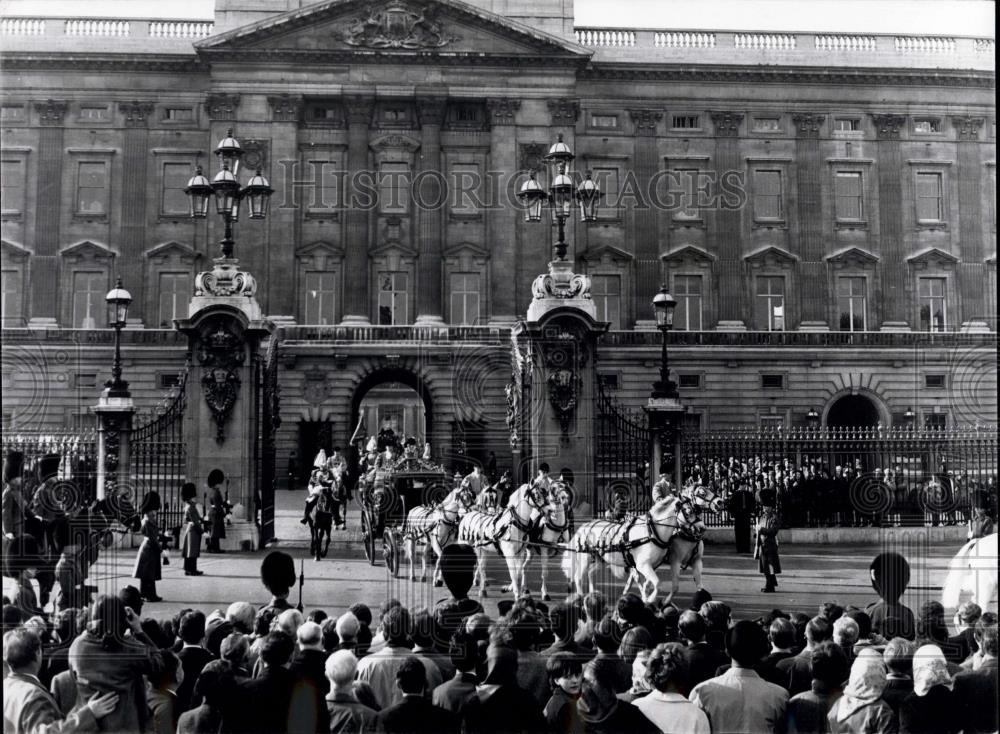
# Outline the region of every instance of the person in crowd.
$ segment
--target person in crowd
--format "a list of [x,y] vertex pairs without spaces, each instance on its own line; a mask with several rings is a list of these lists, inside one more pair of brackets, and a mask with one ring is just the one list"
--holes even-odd
[[543,714],[550,729],[563,734],[571,732],[575,734],[583,730],[583,725],[578,713],[577,704],[580,694],[582,675],[582,666],[579,658],[568,652],[557,652],[546,659],[546,668],[552,693],[543,709]]
[[28,511],[23,492],[23,480],[24,456],[23,452],[15,450],[7,450],[4,457],[3,469],[2,514],[3,549],[5,557],[9,551],[8,547],[11,541],[25,534],[25,522]]
[[195,685],[195,696],[203,702],[195,708],[180,714],[176,729],[177,734],[217,734],[221,732],[235,731],[226,719],[226,710],[238,704],[233,699],[233,693],[236,686],[236,682],[228,665],[223,661],[212,661],[203,669]]
[[355,677],[358,661],[351,651],[345,649],[336,651],[329,656],[325,663],[325,675],[329,682],[330,688],[325,698],[331,734],[358,734],[375,731],[378,711],[360,702],[355,693]]
[[[250,643],[247,636],[235,631],[222,640],[219,649],[219,659],[228,663],[230,672],[235,680],[244,680],[251,677],[248,661]],[[195,694],[194,700],[197,701],[197,694]]]
[[335,630],[338,640],[336,650],[348,650],[355,654],[358,644],[358,636],[360,631],[361,625],[358,619],[352,612],[348,611],[338,617],[335,621]]
[[880,655],[875,650],[864,650],[857,657],[851,667],[849,679],[842,696],[833,703],[827,716],[827,721],[830,734],[895,734],[897,730],[896,720],[890,706],[882,700],[881,696],[886,684],[886,669]]
[[683,639],[687,641],[687,652],[689,664],[688,677],[691,688],[715,676],[716,669],[730,661],[727,655],[709,644],[705,639],[707,627],[704,618],[697,612],[687,610],[681,614],[679,622],[679,631]]
[[12,539],[2,558],[3,574],[16,582],[16,591],[11,603],[17,607],[25,618],[45,614],[39,605],[37,595],[31,582],[36,578],[42,563],[37,541],[31,535],[24,535]]
[[795,628],[791,621],[782,617],[776,617],[768,627],[768,638],[772,649],[756,668],[761,677],[770,682],[784,687],[787,677],[779,672],[777,666],[780,661],[795,656]]
[[252,634],[254,627],[254,620],[256,612],[253,606],[247,602],[240,601],[230,604],[226,611],[226,619],[232,623],[234,631],[247,635]]
[[308,734],[319,731],[326,732],[329,728],[328,714],[325,698],[329,690],[329,682],[325,673],[327,654],[322,645],[322,631],[320,625],[311,621],[306,621],[297,628],[298,647],[288,667],[291,678],[291,689],[288,730],[289,734]]
[[832,625],[844,614],[844,608],[835,602],[829,601],[825,601],[820,604],[817,614],[823,617]]
[[956,648],[958,658],[962,661],[966,660],[970,655],[978,650],[974,632],[976,624],[982,614],[982,608],[973,601],[966,601],[960,605],[955,614],[953,620],[957,631],[956,635],[949,637],[948,641],[951,646]]
[[479,663],[479,648],[474,638],[463,629],[458,629],[452,638],[449,650],[450,659],[455,671],[454,676],[435,688],[432,693],[432,702],[436,705],[458,716],[468,700],[475,694],[478,681],[475,671]]
[[538,642],[542,625],[540,616],[536,610],[523,606],[512,608],[508,616],[510,635],[510,643],[517,652],[518,661],[517,668],[517,682],[519,686],[533,695],[540,708],[548,701],[551,691],[545,660],[535,648]]
[[376,730],[390,734],[409,734],[414,733],[439,734],[455,734],[459,731],[458,720],[454,714],[433,704],[425,695],[428,677],[423,662],[415,656],[405,656],[395,671],[395,681],[400,693],[396,702],[384,708],[377,714]]
[[853,620],[858,625],[858,639],[854,646],[853,652],[855,657],[862,649],[869,647],[880,649],[884,646],[885,641],[873,636],[871,618],[867,613],[859,609],[853,608],[845,611],[845,615]]
[[294,561],[291,556],[282,551],[271,551],[262,561],[260,571],[262,584],[272,595],[270,601],[264,608],[269,608],[278,613],[293,608],[287,598],[297,579]]
[[948,664],[942,651],[937,645],[928,644],[918,647],[913,656],[913,691],[904,698],[899,707],[899,729],[902,734],[952,734],[958,731],[960,722],[955,715],[955,703],[953,693],[954,682],[948,668]]
[[766,655],[768,648],[767,635],[759,625],[747,620],[740,620],[726,634],[726,646],[732,661],[732,668],[722,675],[705,681],[693,687],[689,698],[707,714],[713,732],[753,732],[774,731],[784,726],[788,693],[779,686],[766,682],[754,671],[754,667]]
[[432,660],[439,670],[442,680],[450,679],[455,671],[451,662],[448,649],[439,649],[438,642],[445,638],[436,616],[431,614],[427,608],[420,608],[412,617],[412,629],[410,638],[413,645],[411,649],[414,654]]
[[640,627],[633,627],[624,632],[618,653],[626,665],[631,665],[634,661],[637,655],[644,651],[649,652],[655,647],[652,635],[646,627],[638,626]]
[[231,720],[233,732],[288,732],[292,680],[292,676],[286,667],[294,649],[294,638],[281,630],[268,633],[261,648],[260,659],[262,667],[260,676],[238,682],[234,689]]
[[978,646],[981,660],[978,668],[974,670],[964,670],[955,676],[953,692],[961,728],[965,734],[977,734],[997,731],[998,727],[997,707],[984,702],[997,702],[998,666],[997,668],[998,637],[997,624],[983,624],[981,617],[976,626],[976,642]]
[[203,520],[197,506],[197,488],[194,483],[188,482],[182,486],[181,497],[185,505],[181,535],[181,547],[184,560],[184,567],[185,575],[192,576],[202,576],[204,572],[198,570],[197,563],[201,549],[203,529]]
[[193,691],[196,681],[202,670],[212,659],[212,655],[202,644],[205,636],[206,618],[203,612],[196,610],[186,613],[180,618],[178,633],[183,645],[177,654],[180,659],[183,670],[183,679],[177,691],[178,700],[182,711],[188,710],[191,706]]
[[887,669],[887,678],[886,685],[882,693],[882,698],[890,707],[897,716],[900,705],[905,698],[913,691],[912,668],[913,656],[916,649],[915,645],[900,636],[889,641],[886,645],[883,652],[883,661]]
[[[377,701],[382,709],[402,701],[403,692],[396,684],[396,674],[405,659],[412,655],[408,645],[411,632],[411,618],[408,610],[397,603],[385,612],[381,625],[386,644],[383,648],[363,658],[358,664],[358,680],[368,683],[372,687]],[[421,656],[413,656],[418,658],[427,677],[425,688],[431,691],[443,682],[437,666],[428,658]]]
[[948,643],[949,633],[945,619],[945,613],[943,605],[935,600],[927,600],[920,605],[916,626],[917,630],[917,645],[929,644],[936,645],[941,648],[947,658],[954,663],[960,663],[964,658],[955,659],[959,652],[958,645],[953,648]]
[[810,690],[812,677],[811,668],[811,654],[817,644],[832,637],[832,627],[826,618],[822,616],[816,616],[811,619],[806,626],[805,631],[806,646],[796,655],[778,662],[776,667],[778,676],[785,676],[785,687],[791,696]]
[[584,666],[580,697],[577,706],[585,734],[611,734],[619,732],[634,732],[638,734],[651,734],[658,731],[657,727],[634,705],[620,699],[612,692],[610,682],[603,675],[603,670],[590,661]]
[[842,648],[849,662],[852,663],[855,656],[854,649],[859,637],[859,629],[857,624],[850,616],[841,616],[833,623],[832,634],[832,640]]
[[177,691],[184,679],[184,672],[179,657],[169,650],[162,653],[164,665],[157,675],[150,676],[147,694],[147,704],[150,710],[151,720],[149,731],[155,734],[174,734],[177,729],[179,716],[182,712],[178,698]]
[[648,694],[653,689],[649,681],[647,667],[648,661],[652,651],[651,649],[644,649],[639,651],[633,660],[632,665],[632,683],[630,689],[623,693],[618,694],[618,698],[629,703],[633,703],[638,699]]
[[320,623],[322,646],[327,655],[339,649],[340,649],[340,638],[336,631],[337,619],[330,617],[325,619]]
[[849,675],[850,665],[842,647],[831,641],[823,641],[816,646],[811,657],[811,690],[797,694],[789,699],[786,714],[786,726],[787,734],[822,734],[827,731],[827,717],[833,704],[843,693],[842,687]]
[[208,506],[209,536],[206,550],[210,553],[223,553],[219,542],[226,538],[226,524],[227,504],[223,490],[223,485],[226,480],[225,475],[221,470],[216,468],[210,471],[207,478],[208,492]]
[[542,657],[546,658],[558,652],[568,652],[582,658],[590,656],[588,652],[578,646],[574,639],[579,617],[577,608],[573,605],[564,602],[555,604],[550,608],[548,617],[550,628],[554,637],[554,642],[540,653]]
[[222,641],[234,631],[233,625],[225,618],[220,610],[214,610],[211,615],[207,618],[205,631],[204,646],[209,652],[213,659],[220,659],[220,650]]
[[99,595],[94,602],[87,630],[78,636],[71,645],[69,653],[69,664],[76,680],[78,689],[77,701],[90,701],[96,694],[117,693],[117,704],[100,722],[101,730],[110,732],[141,731],[146,727],[148,716],[144,676],[155,678],[164,668],[163,654],[143,631],[139,617],[117,597],[109,595]]
[[5,666],[10,670],[3,679],[3,710],[5,734],[59,734],[72,732],[97,731],[102,720],[116,709],[119,703],[119,695],[114,692],[96,694],[86,699],[87,703],[66,715],[61,711],[56,700],[42,685],[38,678],[42,663],[42,644],[40,638],[28,629],[20,628],[5,632],[3,639],[3,657]]
[[756,529],[756,542],[754,556],[758,561],[758,571],[765,576],[765,586],[760,589],[762,593],[775,593],[777,585],[777,577],[781,572],[777,535],[780,528],[780,519],[777,509],[777,495],[773,489],[765,488],[757,494],[757,500],[759,507],[759,516]]
[[138,510],[141,515],[140,533],[143,537],[132,572],[132,577],[139,580],[139,590],[145,601],[152,603],[163,601],[156,593],[156,582],[161,579],[161,561],[160,530],[157,519],[157,515],[160,508],[159,494],[154,492],[145,494]]
[[699,613],[705,621],[706,627],[705,640],[719,651],[726,653],[725,638],[730,625],[731,617],[731,609],[725,602],[709,599],[698,608]]
[[593,634],[596,623],[605,616],[607,609],[607,602],[605,597],[599,590],[586,594],[583,598],[583,624],[579,626],[574,638],[578,646],[585,648],[593,648]]
[[626,691],[631,687],[631,667],[619,656],[618,652],[621,635],[620,630],[610,614],[606,614],[594,627],[593,638],[593,647],[597,650],[593,661],[596,666],[606,668],[607,678],[613,682],[613,689],[616,694]]
[[528,733],[545,731],[545,722],[542,713],[532,696],[517,685],[516,675],[517,665],[517,652],[506,645],[489,645],[486,654],[486,673],[477,687],[476,692],[462,708],[460,716],[466,734],[491,734],[501,732],[515,732]]
[[649,656],[647,667],[649,681],[653,690],[647,695],[636,699],[633,704],[664,734],[707,734],[711,731],[709,721],[704,711],[687,699],[689,666],[687,653],[683,645],[676,643],[664,643],[657,646]]

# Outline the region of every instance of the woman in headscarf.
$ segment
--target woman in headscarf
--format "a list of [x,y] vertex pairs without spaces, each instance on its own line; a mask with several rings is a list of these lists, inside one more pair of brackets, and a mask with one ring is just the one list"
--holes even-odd
[[851,668],[849,680],[842,697],[834,703],[827,716],[830,734],[896,734],[898,728],[895,716],[890,706],[880,699],[886,685],[887,671],[879,653],[870,649],[863,649],[855,660]]
[[[937,645],[922,645],[914,654],[912,667],[913,691],[904,698],[899,709],[900,732],[911,734],[951,734],[959,730],[962,721],[955,714],[955,703],[952,691],[954,683],[942,650]],[[984,702],[984,705],[992,705],[996,702]]]
[[492,645],[487,650],[487,673],[481,684],[477,687],[476,692],[462,708],[463,731],[467,734],[532,733],[548,731],[535,697],[517,685],[517,672],[518,658],[516,650],[508,646]]

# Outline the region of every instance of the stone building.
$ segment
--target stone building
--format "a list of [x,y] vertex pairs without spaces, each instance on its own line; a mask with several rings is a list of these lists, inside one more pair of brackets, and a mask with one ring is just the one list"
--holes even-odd
[[276,190],[268,219],[236,225],[236,256],[259,283],[258,299],[280,338],[281,457],[347,441],[360,417],[431,439],[443,456],[510,461],[503,389],[510,379],[510,330],[531,301],[531,284],[550,258],[554,228],[525,222],[512,196],[559,134],[574,149],[573,174],[590,171],[606,195],[596,223],[572,222],[567,233],[575,271],[589,274],[599,319],[610,323],[598,353],[598,378],[619,406],[639,407],[659,369],[660,341],[649,304],[663,282],[679,302],[669,359],[693,428],[799,426],[813,410],[824,425],[898,425],[909,411],[920,425],[945,426],[996,422],[996,263],[994,41],[986,38],[581,28],[574,25],[572,0],[541,3],[522,0],[329,0],[325,2],[217,0],[214,18],[55,18],[25,13],[3,19],[2,88],[3,417],[5,430],[83,427],[108,367],[112,334],[103,326],[104,295],[119,274],[135,299],[124,340],[125,370],[139,405],[156,405],[184,370],[186,342],[171,326],[185,316],[196,273],[210,269],[222,232],[218,217],[191,221],[183,188],[198,164],[210,178],[219,168],[210,152],[231,128],[244,147],[243,178],[260,167]]

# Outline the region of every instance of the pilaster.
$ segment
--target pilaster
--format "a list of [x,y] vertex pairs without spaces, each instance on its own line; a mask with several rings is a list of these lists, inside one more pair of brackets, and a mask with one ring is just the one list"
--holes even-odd
[[903,175],[899,133],[906,120],[905,116],[894,114],[872,114],[876,128],[879,205],[880,245],[882,258],[881,277],[883,311],[882,330],[908,329],[907,298],[907,265],[904,259],[902,192],[901,181]]
[[953,116],[952,121],[957,133],[957,169],[960,245],[960,256],[962,263],[958,269],[963,327],[972,322],[985,322],[987,316],[983,285],[985,281],[984,247],[981,214],[983,204],[981,181],[982,169],[980,157],[979,132],[984,123],[984,117],[964,116]]
[[369,210],[360,204],[368,193],[361,190],[359,176],[369,175],[371,185],[375,183],[368,164],[369,130],[375,99],[366,95],[348,95],[343,99],[348,126],[348,170],[350,174],[347,187],[345,234],[345,272],[351,280],[350,287],[345,289],[343,324],[370,325],[371,305],[369,301]]
[[516,210],[508,206],[511,200],[507,193],[513,188],[505,185],[517,169],[516,148],[516,115],[522,103],[518,98],[488,98],[487,103],[491,125],[490,138],[490,167],[492,171],[503,172],[501,177],[491,176],[489,182],[491,189],[487,197],[491,205],[487,213],[487,239],[491,260],[491,289],[492,307],[489,319],[491,324],[508,325],[515,323],[519,300],[517,283],[512,283],[511,274],[515,272],[520,258],[516,233],[519,223]]
[[32,288],[29,326],[54,327],[57,322],[58,306],[57,299],[59,276],[59,258],[58,253],[61,234],[61,206],[40,205],[44,202],[61,202],[64,153],[64,119],[68,105],[66,101],[49,99],[44,102],[35,103],[34,108],[39,116],[38,145],[38,175],[36,185],[36,201],[41,204],[35,208],[35,251],[31,262],[32,280],[37,283],[51,284],[51,287]]
[[800,328],[814,330],[827,328],[827,313],[830,300],[823,257],[822,218],[822,162],[819,141],[820,130],[826,115],[806,112],[793,114],[792,119],[796,132],[796,166],[798,213],[800,272],[801,313]]
[[148,120],[154,109],[154,103],[146,101],[133,101],[119,104],[119,109],[125,116],[125,129],[123,135],[123,154],[121,237],[118,271],[126,277],[134,299],[130,317],[141,323],[144,319],[143,307],[146,302],[146,285],[143,277],[134,277],[129,274],[146,272],[142,254],[146,247],[146,211],[148,172]]
[[[745,311],[742,301],[744,286],[744,271],[741,255],[741,210],[733,208],[719,207],[715,215],[716,226],[709,236],[714,239],[715,250],[718,256],[719,282],[718,328],[740,330],[745,329]],[[716,136],[716,170],[722,173],[732,171],[743,171],[744,167],[739,157],[739,131],[744,115],[736,112],[719,111],[710,113]]]
[[443,208],[447,191],[447,172],[442,170],[441,142],[441,130],[446,108],[446,99],[439,97],[422,97],[417,100],[417,114],[421,129],[420,184],[416,194],[415,204],[418,221],[417,302],[417,317],[415,323],[419,325],[443,325],[442,291],[442,245],[445,235],[443,228]]
[[[659,258],[659,244],[657,222],[657,212],[649,201],[644,198],[636,204],[633,217],[635,283],[633,291],[633,312],[635,316],[635,328],[654,328],[656,323],[651,320],[651,302],[658,290],[661,280],[661,262]],[[658,169],[657,126],[663,115],[662,111],[655,109],[630,109],[629,113],[635,129],[634,152],[636,184],[645,192]]]
[[[298,207],[280,206],[272,201],[266,225],[272,242],[281,243],[279,247],[269,247],[263,255],[269,263],[265,302],[269,314],[297,315],[300,284],[296,288],[290,285],[295,283],[296,259],[288,253],[300,239],[302,210]],[[269,161],[299,161],[299,125],[304,101],[300,95],[268,96],[268,104],[271,112]],[[272,165],[265,174],[272,182],[280,175]],[[290,198],[295,195],[292,191],[279,191],[278,196]],[[303,177],[309,173],[302,171]]]

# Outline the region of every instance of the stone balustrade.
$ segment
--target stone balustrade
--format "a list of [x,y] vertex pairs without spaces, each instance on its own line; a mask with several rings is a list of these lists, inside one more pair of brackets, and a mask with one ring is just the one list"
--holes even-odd
[[46,20],[43,18],[6,18],[0,19],[0,34],[7,36],[34,36],[46,34]]
[[875,36],[865,35],[835,34],[837,35],[816,35],[815,40],[815,48],[820,51],[845,52],[851,52],[855,51],[868,52],[877,50],[877,40]]
[[214,30],[214,23],[210,21],[137,19],[8,17],[0,20],[0,35],[9,37],[58,36],[109,38],[190,39],[194,40],[211,36]]

